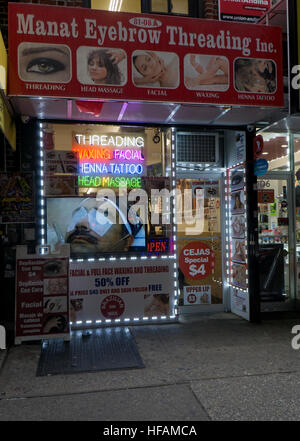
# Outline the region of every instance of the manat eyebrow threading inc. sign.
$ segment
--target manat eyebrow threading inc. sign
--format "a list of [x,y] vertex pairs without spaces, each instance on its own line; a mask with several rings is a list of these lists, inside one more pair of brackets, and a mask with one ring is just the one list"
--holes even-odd
[[11,3],[9,7],[9,96],[36,96],[95,99],[220,104],[283,107],[282,57],[281,29],[276,27],[166,16],[108,12],[77,8]]

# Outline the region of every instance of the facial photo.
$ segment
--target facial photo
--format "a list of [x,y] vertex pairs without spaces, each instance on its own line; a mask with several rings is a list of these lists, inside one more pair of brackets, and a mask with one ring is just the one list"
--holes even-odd
[[123,49],[117,48],[87,47],[85,46],[80,46],[77,50],[76,60],[77,64],[77,79],[81,84],[92,85],[107,85],[124,86],[127,82],[127,54]]
[[136,87],[159,88],[167,88],[174,89],[178,87],[180,78],[179,71],[179,58],[176,53],[138,50],[133,52],[132,57],[132,79],[133,83]]
[[265,59],[259,59],[237,58],[234,63],[234,79],[235,89],[239,92],[270,94],[276,93],[277,88],[277,80],[276,65],[273,60]]
[[184,82],[186,89],[192,90],[226,91],[229,87],[229,62],[227,58],[222,56],[216,56],[197,54],[187,54],[184,59]]
[[18,73],[21,80],[30,82],[61,83],[68,83],[71,79],[72,75],[71,68],[71,52],[69,46],[58,44],[35,43],[23,42],[18,47]]
[[[95,199],[97,198],[48,198],[47,203],[47,243],[54,247],[61,242],[70,244],[71,256],[75,257],[98,256],[104,253],[112,254],[133,251],[145,250],[145,230],[143,225],[138,218],[136,223],[133,223],[128,220],[128,211],[117,202]],[[111,210],[117,214],[114,218],[109,211],[104,213],[100,210],[103,203],[108,203]]]

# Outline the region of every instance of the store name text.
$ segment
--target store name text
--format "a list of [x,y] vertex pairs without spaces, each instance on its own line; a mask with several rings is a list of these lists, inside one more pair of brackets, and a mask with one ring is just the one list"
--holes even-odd
[[[207,33],[185,32],[182,26],[166,26],[165,31],[168,38],[168,46],[175,46],[198,47],[204,49],[232,50],[241,52],[245,56],[251,55],[251,51],[250,46],[255,43],[255,48],[256,52],[272,53],[276,51],[274,47],[273,43],[256,38],[254,42],[253,37],[234,35],[231,34],[230,30],[221,30],[216,34]],[[117,42],[121,43],[128,42],[146,44],[161,45],[162,30],[137,27],[128,27],[118,20],[116,26],[112,25],[101,25],[97,23],[96,19],[85,18],[85,33],[83,37],[88,40],[94,40],[99,46],[103,46],[106,42]],[[70,22],[49,21],[36,18],[34,14],[28,14],[18,13],[17,18],[18,22],[17,27],[17,34],[31,35],[36,36],[59,37],[68,39],[71,37],[77,39],[79,36],[79,26],[74,16]]]

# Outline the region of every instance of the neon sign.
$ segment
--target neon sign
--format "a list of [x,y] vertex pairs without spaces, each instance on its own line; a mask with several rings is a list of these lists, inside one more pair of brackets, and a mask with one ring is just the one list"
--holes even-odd
[[112,177],[90,176],[78,176],[78,186],[81,187],[106,187],[104,188],[110,187],[114,188],[119,187],[123,187],[127,186],[127,188],[141,188],[142,186],[140,177],[133,177],[129,178],[125,177]]
[[107,148],[80,148],[75,147],[74,146],[73,151],[78,152],[78,157],[80,161],[83,160],[108,160],[113,159],[113,151]]
[[[144,138],[140,136],[102,135],[95,135],[73,134],[74,141],[72,150],[78,154],[79,164],[79,173],[78,184],[80,187],[125,186],[133,188],[140,188],[141,184],[134,181],[121,181],[116,179],[119,175],[129,176],[139,176],[143,175],[145,158],[141,147],[144,147]],[[103,175],[115,175],[115,180],[105,181]]]
[[133,149],[129,149],[121,150],[117,149],[113,151],[107,148],[80,148],[74,147],[73,151],[77,152],[80,161],[88,160],[97,161],[99,160],[106,161],[114,159],[118,160],[135,161],[144,161],[144,157],[141,150]]
[[165,239],[151,239],[147,244],[147,251],[153,253],[159,253],[168,251],[169,247],[169,239],[167,238]]
[[121,175],[119,174],[141,175],[143,172],[143,164],[134,164],[112,163],[108,164],[102,163],[93,163],[85,162],[80,164],[80,175],[103,174],[114,174]]
[[116,136],[112,135],[93,135],[75,134],[75,138],[78,144],[85,145],[94,146],[101,146],[124,147],[144,147],[144,138],[140,136],[136,137],[125,136],[117,135]]

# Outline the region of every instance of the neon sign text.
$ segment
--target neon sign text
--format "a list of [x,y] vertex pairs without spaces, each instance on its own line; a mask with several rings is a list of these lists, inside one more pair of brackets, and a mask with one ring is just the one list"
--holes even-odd
[[127,149],[123,150],[117,149],[113,151],[107,148],[78,148],[76,147],[72,150],[78,153],[79,160],[110,160],[114,159],[118,160],[137,161],[145,161],[141,150],[133,149]]
[[144,159],[143,155],[141,150],[137,150],[133,149],[132,150],[128,149],[124,150],[115,150],[114,153],[114,157],[115,159],[133,161],[143,161]]
[[80,160],[109,160],[113,159],[113,151],[107,148],[79,148],[75,147],[74,149],[73,147],[73,151],[78,152],[79,161]]
[[105,163],[91,163],[85,162],[80,164],[80,174],[86,175],[97,174],[134,174],[141,175],[143,172],[143,164],[134,164],[112,163],[107,164]]
[[105,135],[91,135],[75,134],[75,138],[78,144],[85,145],[94,146],[101,146],[124,147],[144,147],[144,138],[140,136],[136,137],[124,136],[117,135],[115,136],[109,135],[111,136]]
[[133,177],[129,178],[125,177],[112,177],[90,176],[78,176],[78,186],[81,187],[114,187],[112,188],[118,187],[137,188],[141,188],[141,177]]

